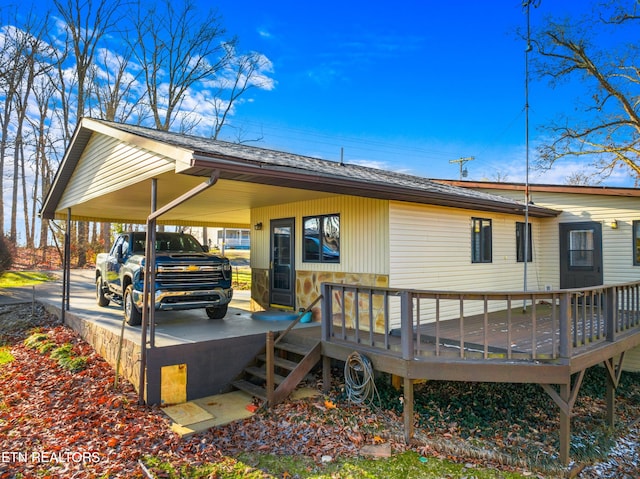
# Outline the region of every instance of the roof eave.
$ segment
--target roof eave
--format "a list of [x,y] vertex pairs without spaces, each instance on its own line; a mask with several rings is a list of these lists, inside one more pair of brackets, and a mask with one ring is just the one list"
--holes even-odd
[[[190,167],[181,173],[207,177],[211,170],[220,169],[221,178],[276,186],[302,188],[317,191],[381,199],[402,201],[466,209],[472,209],[518,215],[525,215],[525,204],[512,204],[477,198],[466,198],[459,195],[424,191],[418,189],[331,175],[319,173],[319,172],[250,161],[224,155],[201,152],[195,152]],[[556,217],[560,211],[529,205],[529,215],[533,217]]]

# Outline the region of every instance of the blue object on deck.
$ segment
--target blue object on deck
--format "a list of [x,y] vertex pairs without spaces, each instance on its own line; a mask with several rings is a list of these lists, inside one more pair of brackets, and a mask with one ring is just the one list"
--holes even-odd
[[256,320],[273,321],[281,321],[285,320],[292,321],[296,319],[298,315],[298,313],[294,311],[261,311],[252,313],[251,317]]

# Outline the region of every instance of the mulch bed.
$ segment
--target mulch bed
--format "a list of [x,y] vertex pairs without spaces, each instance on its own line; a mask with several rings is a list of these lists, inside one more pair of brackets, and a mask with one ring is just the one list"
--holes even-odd
[[[183,439],[170,431],[170,422],[159,408],[137,405],[137,394],[131,385],[122,381],[114,391],[114,370],[71,330],[59,324],[56,318],[39,309],[34,320],[30,306],[5,306],[0,312],[0,344],[8,345],[15,360],[0,366],[0,478],[29,477],[145,477],[140,462],[150,455],[169,462],[176,467],[226,460],[224,456],[236,456],[245,451],[308,456],[321,463],[323,456],[343,457],[360,455],[362,446],[390,442],[394,453],[409,448],[402,440],[401,418],[398,413],[388,409],[375,411],[338,400],[337,396],[330,401],[323,397],[285,403],[254,417]],[[419,431],[414,449],[423,455],[432,455],[485,465],[493,459],[477,454],[465,455],[462,447],[455,451],[446,444],[461,444],[464,440],[453,427],[435,437],[433,433]],[[85,368],[77,373],[63,368],[48,354],[26,347],[23,340],[37,325],[58,345],[71,344],[73,354],[87,359]],[[637,468],[637,463],[624,464],[633,453],[616,461],[617,475],[606,476],[614,466],[599,465],[600,469],[585,469],[576,477],[637,477],[623,467]],[[637,435],[624,443],[637,452]],[[495,468],[514,469],[496,462]],[[162,477],[161,471],[154,471],[157,477]]]

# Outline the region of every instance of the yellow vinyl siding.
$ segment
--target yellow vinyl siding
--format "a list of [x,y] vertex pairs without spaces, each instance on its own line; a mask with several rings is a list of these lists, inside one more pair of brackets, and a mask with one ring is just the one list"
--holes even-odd
[[[255,268],[268,269],[270,257],[270,219],[295,218],[296,254],[296,270],[376,274],[381,275],[388,274],[389,268],[388,231],[388,201],[348,196],[336,196],[330,198],[296,202],[276,206],[253,209],[251,213],[251,224],[262,223],[262,231],[252,231],[251,242],[251,266]],[[314,263],[302,261],[303,218],[307,216],[333,214],[340,214],[340,263]]]
[[[397,202],[390,202],[390,287],[395,288],[450,291],[518,291],[524,288],[524,263],[517,263],[515,223],[525,221],[520,216]],[[471,222],[472,218],[492,219],[492,263],[471,263]],[[529,290],[539,290],[537,266],[540,234],[538,222],[532,219],[533,262],[527,265],[527,285]],[[440,303],[440,314],[442,319],[460,316],[459,303],[454,301]],[[421,321],[427,322],[435,320],[435,306],[433,302],[424,301],[421,305]],[[479,314],[483,309],[479,302],[465,303],[464,315]],[[399,327],[400,314],[398,301],[391,304],[393,327]],[[496,303],[491,305],[491,310],[504,309],[505,305]]]
[[[602,223],[602,239],[604,283],[609,284],[636,281],[640,279],[640,266],[633,266],[632,224],[633,220],[640,220],[640,197],[633,197],[547,192],[532,192],[535,204],[563,211],[558,218],[545,220],[543,228],[544,236],[542,245],[547,253],[545,262],[541,272],[545,282],[551,282],[555,287],[559,287],[559,223],[593,221]],[[515,196],[518,192],[488,189],[484,191],[505,196]],[[615,218],[619,227],[613,230],[610,225]]]
[[142,149],[121,143],[115,139],[100,135],[94,134],[88,144],[68,184],[72,185],[64,192],[59,203],[58,210],[82,203],[137,183],[144,179],[151,178],[160,174],[174,170],[174,162],[165,157],[161,157]]
[[[390,282],[392,287],[437,290],[465,290],[484,291],[522,290],[523,285],[524,263],[517,263],[516,252],[515,223],[524,219],[518,216],[420,205],[407,203],[393,202],[390,206]],[[486,218],[492,220],[492,263],[471,263],[471,218]],[[538,254],[538,223],[533,221],[533,263],[528,264],[528,281],[534,290],[538,288],[536,267]]]

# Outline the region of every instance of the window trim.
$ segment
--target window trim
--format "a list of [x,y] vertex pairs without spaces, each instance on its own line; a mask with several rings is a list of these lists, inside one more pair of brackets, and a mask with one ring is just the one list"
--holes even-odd
[[633,266],[640,266],[640,220],[635,220],[632,222],[633,230],[633,235],[632,233],[633,241],[632,245],[633,247]]
[[532,246],[533,246],[532,239],[532,222],[516,222],[516,263],[524,263],[524,243],[522,240],[522,233],[525,228],[525,224],[529,225],[528,226],[528,236],[527,263],[532,263],[533,259]]
[[[487,218],[471,217],[471,259],[472,263],[492,263],[493,250],[492,231],[492,219]],[[484,254],[488,248],[489,258],[485,258]],[[488,226],[484,224],[488,222]],[[488,228],[488,230],[484,230],[484,228]],[[489,244],[487,248],[487,240]],[[479,254],[475,254],[477,250]],[[476,243],[478,243],[477,247],[476,249]]]

